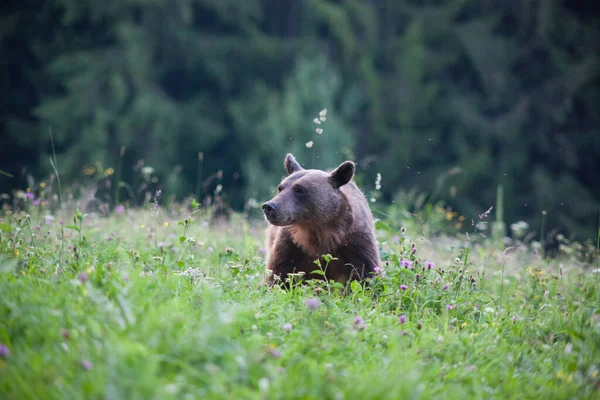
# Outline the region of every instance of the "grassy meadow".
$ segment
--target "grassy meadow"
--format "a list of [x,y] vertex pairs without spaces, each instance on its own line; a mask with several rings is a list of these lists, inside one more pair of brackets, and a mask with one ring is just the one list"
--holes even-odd
[[264,220],[234,213],[226,220],[193,203],[138,209],[118,208],[98,214],[80,203],[66,203],[60,212],[26,201],[18,208],[5,209],[0,220],[0,399],[290,399],[525,399],[600,399],[600,279],[597,261],[597,243],[582,245],[556,235],[559,251],[548,258],[526,232],[509,232],[510,237],[499,243],[482,234],[487,215],[483,214],[469,235],[445,228],[472,220],[432,206],[426,219],[398,208],[376,216],[383,268],[367,285],[353,284],[345,289],[332,282],[293,285],[290,291],[259,286],[264,273]]

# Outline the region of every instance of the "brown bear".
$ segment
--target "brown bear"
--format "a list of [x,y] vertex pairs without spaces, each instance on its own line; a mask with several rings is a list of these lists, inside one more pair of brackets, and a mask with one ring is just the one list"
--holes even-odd
[[[362,280],[372,275],[375,269],[381,265],[372,215],[366,198],[357,186],[352,180],[355,170],[355,164],[347,160],[331,172],[311,169],[306,170],[301,167],[292,154],[287,154],[284,165],[288,175],[279,185],[277,196],[262,205],[265,217],[270,224],[267,230],[267,269],[271,272],[267,279],[267,284],[274,284],[277,275],[284,284],[289,273],[304,273],[305,278],[312,278],[332,280],[344,283],[350,280]],[[314,261],[319,259],[323,269],[327,265],[322,256],[328,254],[338,259],[329,263],[325,271],[325,276],[311,273],[319,268]]]

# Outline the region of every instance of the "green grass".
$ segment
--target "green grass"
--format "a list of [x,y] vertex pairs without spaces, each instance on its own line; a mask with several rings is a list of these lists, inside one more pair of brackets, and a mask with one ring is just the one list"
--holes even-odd
[[[163,399],[206,398],[281,399],[442,398],[447,399],[600,398],[600,303],[598,273],[573,257],[542,260],[525,244],[505,255],[484,238],[421,235],[421,225],[409,218],[402,222],[409,228],[404,235],[397,231],[393,220],[378,224],[386,275],[374,278],[368,287],[353,286],[352,292],[345,295],[333,285],[298,285],[289,291],[258,288],[264,269],[262,221],[250,224],[237,214],[227,223],[209,220],[199,213],[185,223],[189,210],[153,211],[130,210],[110,217],[74,215],[74,224],[66,229],[62,258],[60,214],[46,225],[43,212],[29,218],[8,214],[0,220],[0,341],[11,353],[0,358],[0,399]],[[307,308],[307,298],[320,301],[316,309]],[[436,263],[432,269],[421,270],[427,259]],[[402,267],[402,260],[409,260],[417,270]]]

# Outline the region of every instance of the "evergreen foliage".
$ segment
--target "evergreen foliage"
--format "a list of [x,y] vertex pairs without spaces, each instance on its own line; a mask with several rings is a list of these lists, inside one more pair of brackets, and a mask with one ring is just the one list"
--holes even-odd
[[[347,157],[355,158],[366,183],[374,181],[377,172],[382,172],[384,201],[398,200],[414,187],[446,202],[466,215],[474,215],[494,204],[498,184],[504,187],[506,221],[524,219],[539,228],[542,209],[547,211],[547,226],[579,234],[579,238],[595,237],[600,194],[596,173],[600,165],[600,70],[598,66],[600,47],[599,15],[592,2],[539,1],[535,2],[504,1],[318,0],[184,0],[175,2],[164,0],[52,0],[44,2],[7,1],[0,15],[0,169],[16,177],[0,174],[0,186],[3,191],[27,185],[24,167],[35,176],[50,172],[48,126],[52,127],[57,146],[59,170],[66,183],[81,180],[85,166],[123,167],[119,177],[111,176],[112,184],[133,181],[141,165],[153,167],[160,185],[169,196],[204,195],[215,189],[205,180],[217,173],[231,205],[239,209],[247,198],[265,199],[282,173],[281,160],[291,150],[308,166],[332,167]],[[323,108],[329,109],[322,136],[315,133],[313,120]],[[120,200],[141,201],[122,192]]]

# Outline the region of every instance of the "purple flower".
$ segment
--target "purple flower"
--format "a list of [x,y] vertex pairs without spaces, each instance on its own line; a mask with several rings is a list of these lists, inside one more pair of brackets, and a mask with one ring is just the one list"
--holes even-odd
[[38,225],[34,228],[39,231],[41,230],[41,226],[39,225]]
[[406,317],[405,315],[401,315],[399,318],[399,322],[402,324],[406,323]]
[[275,358],[277,358],[281,357],[281,351],[278,349],[272,349],[269,351],[271,355],[272,356]]
[[355,329],[362,330],[366,329],[366,325],[360,316],[356,316],[354,320],[354,325]]
[[89,360],[83,360],[81,363],[82,367],[86,370],[88,371],[92,369],[93,365]]
[[34,195],[32,192],[26,192],[26,197],[31,200],[34,199],[35,196]]
[[455,308],[457,306],[448,304],[447,303],[446,308],[447,310],[451,310]]
[[305,305],[309,310],[313,310],[317,309],[320,305],[321,304],[319,300],[316,298],[310,298],[305,300]]
[[260,253],[264,255],[266,255],[267,252],[265,248],[261,247],[259,250]]
[[396,235],[392,237],[392,239],[394,243],[398,243],[400,240],[400,236]]
[[515,322],[519,319],[518,318],[516,315],[512,317],[512,321]]
[[211,253],[214,251],[212,247],[209,246],[207,249],[208,252]]
[[7,346],[3,344],[0,344],[0,358],[7,358],[10,354],[10,352]]
[[374,270],[374,274],[376,275],[380,275],[381,277],[385,277],[385,271],[380,267],[375,267]]
[[401,263],[401,265],[405,267],[406,268],[407,268],[411,267],[412,263],[412,261],[406,260],[402,260]]
[[117,205],[114,210],[116,214],[121,214],[125,212],[125,207],[122,205]]
[[435,266],[435,264],[434,263],[430,261],[426,261],[424,264],[426,268],[430,270],[431,268]]
[[413,254],[417,253],[417,248],[415,247],[412,248],[412,252]]
[[292,329],[292,325],[289,323],[285,323],[287,324],[284,324],[283,328],[286,332],[290,332]]
[[446,284],[443,288],[443,290],[447,291],[449,288],[448,284],[447,286]]
[[402,289],[400,290],[404,290],[404,291],[408,289],[408,287],[407,286],[403,284],[400,288]]
[[86,271],[82,271],[79,275],[78,279],[79,279],[81,283],[85,283],[88,279],[88,273]]
[[42,202],[38,199],[34,200],[33,200],[32,204],[36,206],[39,206],[41,203]]
[[163,242],[159,242],[158,244],[158,248],[163,249],[165,245],[165,243]]

